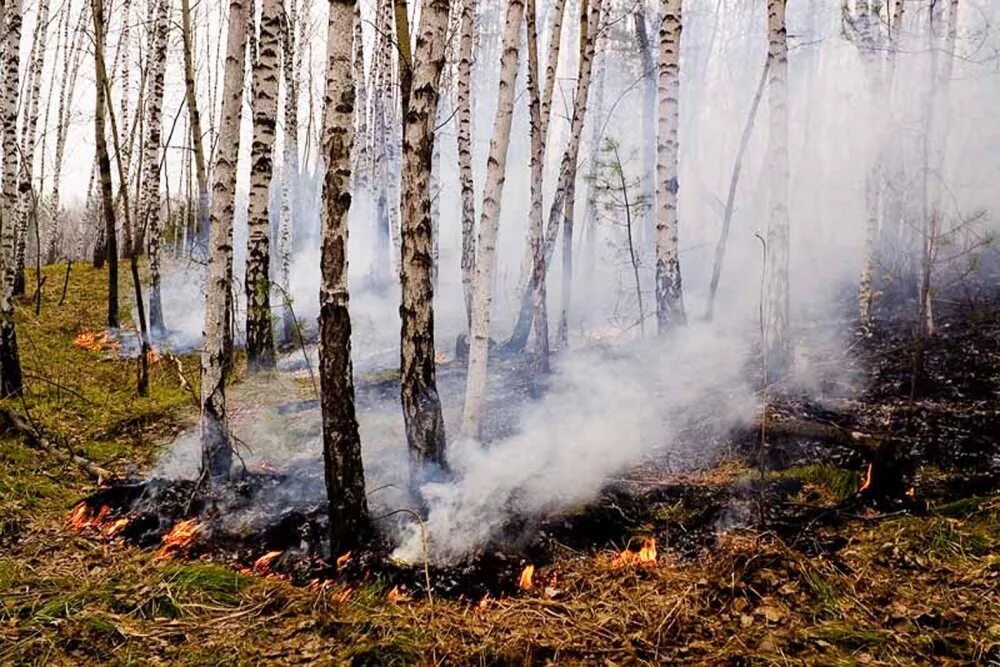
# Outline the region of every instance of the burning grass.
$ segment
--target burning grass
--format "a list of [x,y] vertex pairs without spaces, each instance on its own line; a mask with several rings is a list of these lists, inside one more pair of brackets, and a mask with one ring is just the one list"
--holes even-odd
[[[7,438],[0,445],[0,663],[88,664],[113,662],[201,664],[250,664],[307,661],[368,664],[579,664],[936,663],[986,664],[1000,660],[1000,506],[995,498],[950,466],[918,460],[908,479],[921,503],[905,507],[911,514],[881,514],[855,501],[867,463],[823,450],[781,450],[789,459],[762,472],[732,459],[705,473],[671,476],[653,467],[609,486],[600,502],[535,526],[532,539],[517,552],[486,551],[477,562],[450,568],[430,568],[433,596],[427,597],[423,568],[392,567],[385,550],[370,549],[314,560],[315,553],[296,551],[304,526],[322,536],[321,511],[292,513],[244,543],[225,533],[205,504],[183,511],[191,489],[177,485],[175,507],[154,515],[130,511],[141,486],[124,484],[98,493],[63,460]],[[34,420],[61,442],[118,471],[148,462],[157,437],[171,435],[188,397],[166,363],[154,368],[152,397],[140,400],[131,394],[135,362],[110,359],[72,345],[76,333],[101,329],[103,274],[85,267],[75,270],[65,311],[46,299],[42,321],[20,308],[27,371],[50,379],[33,381],[26,402]],[[927,401],[911,412],[910,432],[941,436],[920,423],[934,406]],[[260,484],[284,472],[267,466],[250,471]],[[953,402],[945,424],[986,424],[978,417],[962,422]],[[947,431],[956,439],[975,444],[978,432]],[[879,405],[858,419],[875,419]]]

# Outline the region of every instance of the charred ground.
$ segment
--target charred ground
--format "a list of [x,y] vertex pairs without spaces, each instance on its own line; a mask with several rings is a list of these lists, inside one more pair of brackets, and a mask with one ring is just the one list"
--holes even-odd
[[[1000,564],[995,553],[1000,526],[997,435],[1000,430],[1000,309],[995,293],[945,305],[938,314],[939,334],[926,342],[920,376],[914,381],[914,342],[904,309],[883,312],[880,326],[872,335],[859,335],[849,354],[857,371],[870,378],[863,396],[849,396],[831,385],[820,402],[779,386],[771,387],[763,447],[757,427],[736,434],[716,464],[700,472],[674,473],[661,461],[650,460],[607,486],[595,503],[544,521],[513,520],[501,539],[461,566],[427,569],[394,563],[384,542],[342,560],[323,552],[324,506],[279,508],[234,532],[214,510],[213,496],[195,482],[141,478],[155,441],[175,434],[190,408],[176,366],[156,364],[152,397],[119,410],[112,387],[129,384],[135,364],[73,349],[72,337],[100,325],[86,320],[88,298],[100,302],[101,273],[82,268],[71,282],[69,311],[46,302],[42,317],[70,317],[56,326],[23,316],[29,351],[24,365],[38,376],[24,407],[51,441],[113,469],[125,480],[95,488],[58,452],[38,452],[9,432],[2,445],[3,519],[0,523],[0,662],[167,661],[184,663],[319,660],[372,664],[424,662],[681,662],[746,664],[761,660],[912,662],[920,655],[944,662],[970,663],[1000,660]],[[249,498],[303,470],[250,470],[226,495]],[[195,539],[173,552],[163,550],[163,536],[189,518],[202,522]],[[635,552],[651,537],[659,550],[654,566],[622,562],[621,551]],[[107,508],[98,525],[70,531],[65,516],[82,501],[91,519]],[[878,493],[859,490],[879,459],[887,466]],[[391,376],[370,383],[358,393],[395,391]],[[515,368],[522,393],[544,390]],[[52,377],[70,355],[78,374]],[[536,568],[529,591],[518,585],[528,564]]]

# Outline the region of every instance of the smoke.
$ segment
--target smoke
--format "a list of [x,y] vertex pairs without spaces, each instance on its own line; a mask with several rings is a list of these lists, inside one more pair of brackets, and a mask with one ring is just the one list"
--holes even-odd
[[[720,438],[753,418],[755,400],[743,370],[747,349],[712,326],[697,324],[665,340],[626,350],[599,348],[567,357],[555,373],[547,395],[524,410],[515,435],[486,445],[466,440],[455,440],[448,453],[454,479],[426,483],[420,490],[428,509],[425,526],[431,558],[442,563],[459,559],[498,536],[511,518],[534,520],[576,509],[593,499],[613,476],[622,474],[648,457],[675,463],[677,472],[713,462],[721,452]],[[418,525],[406,527],[395,555],[404,560],[420,560],[423,553],[423,533]]]
[[[512,520],[532,521],[578,508],[595,498],[609,481],[647,460],[678,471],[705,466],[724,453],[727,434],[752,422],[759,405],[747,373],[757,335],[762,253],[754,232],[767,230],[767,101],[760,108],[746,156],[713,324],[700,322],[736,149],[766,56],[763,3],[686,2],[681,64],[680,193],[681,265],[690,324],[663,340],[637,341],[640,316],[624,254],[625,229],[590,186],[601,157],[595,148],[608,137],[619,143],[624,171],[645,211],[637,220],[639,271],[649,317],[653,294],[652,179],[643,159],[651,138],[643,133],[643,90],[629,22],[619,6],[595,71],[604,70],[604,86],[592,88],[577,183],[575,274],[569,312],[572,349],[563,353],[541,399],[512,383],[505,363],[491,359],[490,410],[506,422],[483,444],[456,438],[464,388],[463,374],[450,370],[438,377],[449,440],[450,478],[423,483],[418,500],[407,494],[407,453],[396,389],[372,390],[372,374],[398,368],[399,297],[390,258],[379,254],[377,221],[369,192],[356,192],[351,209],[349,257],[354,360],[367,483],[374,515],[423,504],[432,559],[449,563],[501,539]],[[790,3],[789,107],[791,278],[796,347],[795,372],[788,385],[819,401],[829,386],[855,387],[858,379],[843,360],[850,328],[840,314],[850,310],[863,257],[868,168],[886,147],[899,149],[904,167],[885,187],[906,205],[903,228],[919,219],[922,125],[930,53],[913,39],[899,55],[891,92],[869,100],[867,77],[857,49],[841,35],[838,5]],[[996,75],[997,36],[987,30],[989,8],[964,13],[948,104],[952,117],[942,170],[929,176],[947,184],[943,214],[953,221],[972,211],[1000,208],[997,150],[1000,134],[991,114],[1000,100],[1000,79]],[[229,390],[233,431],[246,445],[245,460],[301,471],[320,462],[319,417],[300,350],[282,359],[278,376],[252,378]],[[501,217],[493,324],[493,338],[501,341],[511,330],[527,230],[529,181],[526,95],[517,98]],[[448,121],[440,129],[439,283],[435,291],[437,348],[446,351],[465,326],[459,267],[461,239],[454,125]],[[315,187],[297,191],[290,291],[296,315],[309,329],[318,317],[319,211]],[[496,3],[482,3],[480,44],[474,74],[474,162],[477,191],[481,190],[495,104],[498,37]],[[199,346],[204,303],[199,266],[175,265],[166,274],[163,290],[166,321],[178,346]],[[550,199],[566,137],[576,53],[576,22],[567,20],[548,151],[546,202]],[[191,432],[168,447],[153,474],[175,477],[197,474],[198,432]],[[402,560],[419,560],[424,548],[421,526],[391,524]],[[323,486],[314,477],[282,487],[283,500],[314,503],[322,498]],[[560,311],[561,258],[557,253],[549,277],[549,313]],[[235,221],[236,276],[242,275],[246,220]],[[595,331],[614,332],[621,345],[591,347]],[[922,24],[908,5],[904,34],[920,35]],[[441,120],[451,119],[453,101],[445,95]],[[322,72],[320,38],[312,68]],[[391,277],[386,286],[372,280],[377,272]],[[997,228],[996,216],[987,216],[984,225]],[[315,369],[315,348],[305,351]],[[522,65],[517,90],[526,84]]]

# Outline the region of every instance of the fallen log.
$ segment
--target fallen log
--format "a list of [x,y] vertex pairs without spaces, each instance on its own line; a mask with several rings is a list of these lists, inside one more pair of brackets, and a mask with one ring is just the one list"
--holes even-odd
[[889,437],[874,435],[842,427],[829,422],[823,422],[801,419],[791,419],[779,421],[769,419],[765,426],[765,438],[812,439],[831,442],[858,450],[865,454],[872,455],[881,447],[892,441]]
[[98,482],[106,481],[114,476],[110,471],[71,451],[65,452],[52,443],[25,419],[5,408],[0,408],[0,434],[12,431],[24,438],[28,445],[42,450],[53,455],[64,457],[83,470]]

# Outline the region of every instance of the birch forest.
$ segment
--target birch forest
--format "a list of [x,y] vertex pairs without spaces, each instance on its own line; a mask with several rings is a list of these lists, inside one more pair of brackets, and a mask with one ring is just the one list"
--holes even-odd
[[1000,664],[1000,3],[977,0],[0,0],[0,665],[159,664],[517,665]]

